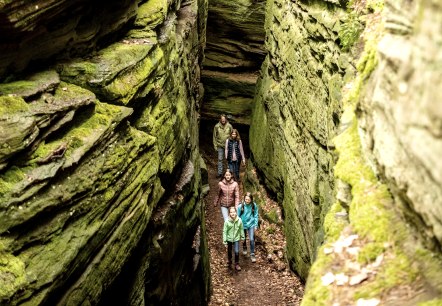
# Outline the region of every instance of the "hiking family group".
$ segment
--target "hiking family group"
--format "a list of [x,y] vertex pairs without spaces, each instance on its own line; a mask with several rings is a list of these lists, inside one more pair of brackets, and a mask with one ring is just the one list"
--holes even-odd
[[[238,132],[227,120],[226,115],[221,115],[219,122],[215,126],[213,132],[213,145],[218,154],[217,175],[221,180],[218,184],[218,191],[215,199],[214,206],[220,205],[224,222],[223,231],[223,242],[227,247],[227,257],[228,267],[232,268],[232,255],[234,254],[235,269],[238,271],[242,269],[239,264],[239,253],[240,241],[243,240],[243,255],[247,255],[247,249],[246,236],[248,236],[250,244],[250,258],[252,262],[256,262],[255,251],[255,233],[258,228],[258,222],[259,214],[257,204],[253,201],[253,197],[250,192],[246,192],[240,203],[240,192],[238,183],[240,180],[240,164],[245,165],[245,158],[242,143]],[[224,160],[227,160],[228,167],[223,175]]]

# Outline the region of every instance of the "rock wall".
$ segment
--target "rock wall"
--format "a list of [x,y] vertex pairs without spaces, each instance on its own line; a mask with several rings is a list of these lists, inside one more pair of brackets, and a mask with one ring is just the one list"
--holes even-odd
[[204,102],[201,113],[205,119],[218,120],[221,113],[227,114],[233,123],[250,124],[250,119],[258,72],[264,58],[264,22],[265,0],[256,1],[248,0],[234,1],[216,0],[210,1],[207,28],[207,46],[205,50],[204,69],[202,73],[202,81],[204,85]]
[[334,200],[333,192],[334,182],[332,169],[334,164],[331,140],[338,125],[341,111],[341,88],[348,65],[347,56],[340,49],[338,31],[341,17],[345,16],[345,11],[339,4],[315,1],[311,2],[275,0],[267,2],[266,17],[266,46],[268,53],[261,71],[250,130],[250,146],[254,163],[260,171],[266,186],[274,193],[283,207],[285,219],[285,229],[287,240],[287,255],[290,265],[302,278],[306,279],[311,265],[314,260],[316,249],[324,240],[323,228],[324,216]]
[[440,238],[441,205],[440,168],[437,159],[441,152],[439,92],[441,73],[441,42],[442,6],[435,1],[352,1],[346,9],[342,1],[274,1],[267,2],[266,21],[266,46],[268,53],[261,71],[250,130],[250,145],[253,160],[265,183],[283,205],[287,243],[287,256],[291,266],[307,283],[303,305],[351,305],[369,303],[373,305],[415,305],[424,302],[439,304],[442,290],[442,262]]
[[201,180],[198,141],[198,110],[201,97],[199,78],[205,37],[206,1],[185,2],[173,1],[123,2],[102,4],[79,1],[75,3],[57,2],[33,3],[10,1],[0,6],[2,40],[0,66],[4,82],[0,84],[0,262],[0,304],[52,305],[107,304],[116,302],[129,305],[162,304],[185,304],[192,300],[203,305],[208,301],[209,273],[202,204],[200,198]]
[[365,142],[365,146],[376,169],[376,173],[386,181],[400,208],[425,240],[430,249],[442,251],[442,165],[439,161],[442,151],[442,110],[440,102],[442,95],[440,88],[442,77],[442,55],[440,50],[442,46],[442,4],[436,1],[421,4],[418,0],[408,4],[404,1],[398,4],[388,1],[386,8],[386,31],[378,43],[379,64],[367,85],[367,93],[362,99],[360,107],[360,120]]

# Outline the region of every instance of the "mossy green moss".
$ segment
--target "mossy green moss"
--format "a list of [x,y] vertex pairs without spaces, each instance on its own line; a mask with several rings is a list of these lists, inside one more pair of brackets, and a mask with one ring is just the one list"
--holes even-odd
[[362,264],[367,264],[373,261],[381,254],[385,251],[385,248],[384,243],[378,242],[367,242],[363,247],[358,255],[358,262]]
[[21,260],[14,256],[10,254],[0,251],[0,300],[5,301],[9,299],[15,292],[25,285],[26,281],[25,268],[25,264]]
[[309,280],[307,283],[306,292],[301,305],[313,306],[314,305],[328,305],[328,300],[330,295],[329,288],[328,288],[322,284],[321,278],[330,266],[333,261],[333,256],[324,256],[324,248],[329,246],[339,238],[344,227],[348,225],[347,220],[340,217],[336,217],[336,214],[345,211],[339,203],[340,202],[335,202],[331,207],[329,213],[325,216],[324,223],[324,227],[326,243],[325,245],[319,248],[317,257],[309,273]]
[[29,105],[20,97],[14,96],[1,96],[0,99],[0,116],[2,117],[20,113],[28,112],[30,109]]
[[5,172],[0,175],[0,196],[4,196],[12,190],[16,184],[25,179],[25,173],[30,169],[29,167],[25,168],[20,168],[16,166],[12,166],[12,167],[8,169],[9,170]]
[[138,26],[153,28],[160,24],[164,21],[167,14],[167,0],[149,0],[140,6],[138,10],[137,16],[135,21],[135,25]]
[[[336,146],[339,153],[339,160],[335,167],[335,175],[352,186],[352,201],[350,205],[350,221],[355,232],[364,240],[368,241],[361,251],[358,259],[365,263],[375,259],[379,255],[384,252],[390,256],[384,260],[374,280],[363,284],[354,298],[377,296],[381,292],[402,284],[409,284],[415,280],[418,271],[411,265],[410,260],[397,245],[399,246],[406,236],[406,230],[405,226],[391,209],[393,201],[386,187],[378,181],[373,171],[367,164],[362,154],[362,150],[357,129],[357,121],[354,116],[347,130],[335,139]],[[391,245],[391,249],[385,250],[384,245]]]
[[22,97],[29,97],[53,89],[59,82],[59,76],[55,71],[51,70],[47,70],[33,74],[24,79],[7,83],[0,84],[0,95],[16,95]]
[[276,224],[280,223],[279,222],[279,218],[276,209],[272,209],[269,211],[264,213],[263,216],[263,217],[271,223]]
[[348,226],[348,221],[340,217],[336,217],[336,213],[346,212],[342,207],[339,202],[335,202],[330,208],[329,212],[326,215],[324,219],[324,225],[325,237],[327,241],[336,241],[339,237],[342,231],[347,224]]
[[164,55],[162,50],[160,48],[156,48],[150,55],[142,60],[129,71],[114,79],[109,85],[105,87],[107,92],[105,97],[109,97],[112,100],[118,99],[118,101],[124,104],[129,103],[138,91],[140,87],[144,86],[149,79],[149,77],[154,70],[163,62],[162,60]]
[[[321,278],[326,272],[327,267],[331,266],[333,260],[333,256],[317,256],[317,257],[309,272],[309,278],[306,287],[306,293],[303,298],[302,303],[303,306],[331,305],[329,302],[330,298],[330,289],[323,285]],[[324,248],[328,245],[324,245],[318,249],[318,254],[324,254]]]
[[354,299],[356,300],[360,298],[369,298],[381,295],[382,292],[386,292],[390,289],[403,284],[411,284],[416,278],[418,274],[418,270],[411,263],[408,257],[399,251],[394,253],[394,255],[390,258],[386,258],[380,267],[380,269],[377,273],[374,281],[366,282],[354,292]]
[[[124,107],[107,104],[96,101],[95,109],[93,115],[84,114],[77,118],[79,123],[67,132],[64,136],[49,143],[41,143],[35,152],[31,155],[31,165],[35,165],[34,163],[39,161],[61,146],[67,146],[64,155],[67,159],[74,153],[75,149],[79,148],[85,145],[90,146],[94,143],[87,143],[93,141],[110,127],[113,122],[118,122],[123,118],[129,115],[133,110]],[[97,135],[97,137],[90,137],[94,135]]]
[[418,306],[442,306],[442,299],[435,299],[430,301],[419,303]]
[[[134,95],[137,91],[149,81],[149,76],[158,65],[163,55],[161,49],[157,48],[153,51],[154,45],[137,40],[118,43],[113,44],[107,48],[100,50],[94,57],[89,60],[80,59],[63,64],[60,64],[57,68],[63,80],[89,89],[99,96],[102,100],[111,101],[121,99],[120,103],[126,104]],[[145,35],[152,35],[148,30]]]

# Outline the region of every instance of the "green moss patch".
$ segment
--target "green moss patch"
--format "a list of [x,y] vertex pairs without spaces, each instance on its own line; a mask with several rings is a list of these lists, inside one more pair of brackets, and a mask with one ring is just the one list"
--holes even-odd
[[0,300],[5,301],[9,299],[12,295],[26,283],[25,270],[25,264],[20,260],[16,257],[10,254],[0,251]]
[[17,81],[8,83],[0,84],[0,95],[16,95],[21,97],[26,98],[45,92],[50,91],[58,85],[59,81],[59,75],[54,71],[50,70],[37,73],[26,78],[22,80]]
[[8,116],[17,114],[18,113],[23,113],[28,112],[30,108],[28,104],[20,97],[14,96],[1,96],[0,99],[0,118]]
[[153,28],[162,23],[163,23],[167,14],[167,0],[149,0],[143,4],[139,7],[137,17],[135,21],[135,25],[138,26]]

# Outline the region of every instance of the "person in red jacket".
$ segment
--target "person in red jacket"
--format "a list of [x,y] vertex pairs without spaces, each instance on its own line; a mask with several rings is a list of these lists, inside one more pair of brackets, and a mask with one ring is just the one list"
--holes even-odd
[[219,204],[220,204],[223,217],[225,222],[227,220],[229,215],[228,208],[232,206],[236,208],[240,200],[239,193],[239,189],[238,182],[234,181],[232,173],[228,169],[224,175],[224,179],[218,183],[218,192],[214,204],[215,208]]

